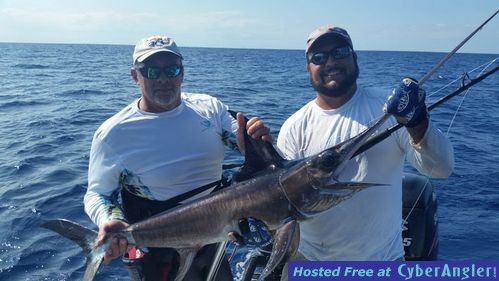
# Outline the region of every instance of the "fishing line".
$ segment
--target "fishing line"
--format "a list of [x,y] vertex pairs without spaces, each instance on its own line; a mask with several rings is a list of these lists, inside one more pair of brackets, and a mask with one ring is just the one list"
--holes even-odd
[[[496,62],[499,58],[499,57],[496,57],[496,58],[477,67],[468,72],[466,72],[462,75],[447,84],[439,89],[428,95],[428,97],[430,97],[438,93],[454,84],[458,81],[461,81],[461,86],[465,85],[466,78],[470,79],[469,78],[469,75],[479,69],[482,69],[479,73],[475,78],[479,77],[484,73],[486,69]],[[449,125],[445,134],[448,136],[450,132],[450,130],[464,102],[471,88],[468,88],[464,94],[462,99],[454,113],[454,114]]]
[[[485,63],[462,75],[443,87],[436,91],[430,95],[433,95],[439,92],[460,80],[464,79],[465,77],[469,77],[468,74],[475,71],[480,68],[482,68],[481,72],[474,78],[480,77],[484,73],[486,69],[494,63],[499,58],[497,58],[489,62]],[[403,218],[402,227],[403,231],[405,231],[404,227],[407,223],[409,218],[412,214],[417,204],[421,198],[425,191],[430,181],[430,176],[425,176],[426,180],[421,190],[411,208],[405,218]],[[449,125],[445,134],[448,137],[455,119],[466,98],[467,95],[472,88],[468,88],[463,96],[460,103],[455,111],[452,119]],[[387,258],[388,251],[385,254],[383,261]],[[392,246],[396,239],[393,239],[391,245]],[[434,169],[432,167],[431,171]]]
[[[496,57],[496,58],[488,62],[486,62],[481,65],[476,67],[468,72],[466,73],[472,73],[479,69],[481,69],[483,70],[479,73],[482,74],[484,69],[486,69],[493,64],[499,59],[499,57]],[[462,79],[462,76],[460,76],[439,89],[427,95],[427,97],[431,97],[444,90],[449,87],[453,84]]]
[[[473,86],[493,74],[498,70],[499,70],[499,66],[497,66],[492,69],[488,71],[480,76],[472,80],[467,84],[462,86],[453,92],[444,96],[437,101],[427,107],[428,111],[430,111],[439,106],[443,103]],[[355,153],[352,158],[365,151],[388,137],[394,132],[403,127],[401,124],[397,124],[373,136],[364,143]],[[386,117],[388,114],[385,114],[381,117]]]
[[[472,88],[468,88],[464,94],[462,99],[454,113],[453,117],[448,127],[446,132],[446,136],[448,136],[456,118],[467,96],[467,95],[471,89]],[[483,69],[482,70],[478,75],[479,76],[483,73],[488,66]],[[462,79],[463,77],[463,79],[466,77],[463,75]],[[465,74],[466,76],[467,74],[467,73]],[[463,82],[464,84],[464,81]]]
[[419,84],[420,85],[421,85],[433,75],[446,61],[460,49],[463,45],[481,29],[491,20],[495,17],[499,10],[498,10],[484,22],[470,34],[461,42],[450,52],[443,58],[425,75],[420,79]]
[[[497,11],[477,28],[470,34],[461,42],[450,52],[428,71],[419,81],[419,86],[423,85],[444,63],[452,56],[475,34],[493,18],[494,18],[499,11],[498,9]],[[373,137],[369,140],[361,147],[357,151],[352,157],[354,157],[359,154],[388,137],[393,132],[401,128],[403,126],[399,124],[395,126],[388,129],[384,132],[377,135]],[[454,96],[450,94],[428,107],[428,111],[437,106],[446,100]],[[413,205],[408,216],[406,218],[411,214],[420,198],[422,191],[416,201]],[[391,114],[386,113],[378,119],[380,120],[386,120]],[[424,191],[429,181],[429,177],[428,177],[422,190]],[[389,249],[388,247],[383,260],[386,260],[388,253]],[[393,244],[398,237],[397,235],[390,244],[390,248]],[[468,85],[473,85],[472,83],[468,83]],[[407,220],[404,219],[404,225]],[[454,92],[455,94],[460,93],[458,92]]]
[[[419,80],[419,86],[421,86],[452,56],[472,37],[484,26],[491,20],[499,13],[499,9],[471,33],[462,41],[450,52],[436,64]],[[393,131],[397,130],[403,126],[399,124],[391,128],[384,132],[377,135],[373,137],[357,150],[357,152],[351,157],[353,157],[361,153],[390,135]],[[440,100],[428,107],[429,112],[433,107],[438,105],[448,99],[455,95],[449,95]],[[383,122],[388,119],[391,114],[385,113],[380,117],[378,122]]]

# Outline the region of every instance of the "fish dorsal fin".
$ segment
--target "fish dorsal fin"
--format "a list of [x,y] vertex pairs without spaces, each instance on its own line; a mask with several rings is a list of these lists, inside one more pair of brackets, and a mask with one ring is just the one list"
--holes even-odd
[[[270,142],[259,140],[252,138],[248,135],[246,130],[244,130],[245,154],[245,161],[239,172],[235,176],[234,181],[241,181],[246,180],[253,176],[257,173],[269,169],[273,169],[277,167],[283,167],[286,160],[282,158]],[[229,109],[229,112],[235,119],[237,112],[230,110]],[[249,121],[245,116],[245,122]]]

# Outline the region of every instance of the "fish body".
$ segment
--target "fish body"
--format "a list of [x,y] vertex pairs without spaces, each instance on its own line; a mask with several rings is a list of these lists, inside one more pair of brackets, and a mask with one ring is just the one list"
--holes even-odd
[[[263,280],[281,263],[292,257],[297,249],[299,238],[299,221],[307,219],[312,215],[329,209],[363,189],[380,184],[356,182],[339,182],[335,179],[340,174],[346,163],[388,117],[384,116],[375,124],[358,135],[318,154],[301,160],[289,161],[283,159],[270,143],[253,139],[245,134],[245,163],[235,178],[238,182],[229,187],[181,205],[134,224],[123,230],[108,234],[106,241],[115,236],[126,237],[131,244],[135,244],[139,247],[160,247],[175,248],[180,254],[180,266],[175,280],[182,280],[190,266],[198,250],[205,245],[226,241],[229,233],[239,232],[239,219],[253,217],[264,223],[273,235],[273,247],[269,261],[258,279]],[[87,255],[87,268],[83,280],[93,280],[101,264],[103,255],[108,243],[95,247],[94,243],[97,233],[73,222],[59,219],[45,222],[42,226],[52,230],[78,243]]]

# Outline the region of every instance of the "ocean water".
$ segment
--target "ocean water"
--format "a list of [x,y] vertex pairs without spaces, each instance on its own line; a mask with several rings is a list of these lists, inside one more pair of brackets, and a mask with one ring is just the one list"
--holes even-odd
[[[102,122],[140,95],[129,74],[133,46],[41,44],[15,44],[1,43],[0,48],[0,219],[0,280],[80,280],[83,274],[85,262],[81,250],[73,243],[39,226],[44,220],[58,218],[70,219],[90,227],[95,227],[83,211],[82,199],[85,192],[89,149],[93,133]],[[440,242],[440,260],[499,260],[499,109],[499,77],[497,73],[470,89],[464,99],[462,94],[432,112],[431,117],[443,131],[447,132],[455,147],[456,167],[451,177],[443,180],[433,180],[439,202]],[[219,98],[233,109],[242,111],[249,116],[260,115],[271,127],[275,140],[281,125],[288,116],[314,97],[305,68],[304,53],[300,50],[261,50],[197,48],[183,48],[185,68],[184,91],[208,93]],[[445,54],[441,53],[359,51],[360,84],[385,88],[388,92],[406,74],[420,79]],[[457,88],[456,84],[434,93],[461,75],[497,58],[499,54],[457,54],[425,84],[428,94],[428,104]],[[127,274],[119,260],[100,270],[96,280],[122,280]],[[226,164],[241,163],[240,156],[228,152]],[[479,74],[478,70],[470,73],[471,78]]]

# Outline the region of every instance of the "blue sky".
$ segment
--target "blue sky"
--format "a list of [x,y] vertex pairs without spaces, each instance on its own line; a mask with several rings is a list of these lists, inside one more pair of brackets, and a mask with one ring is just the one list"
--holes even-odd
[[[328,23],[347,28],[354,42],[354,47],[359,50],[446,51],[451,50],[487,18],[499,8],[499,0],[421,0],[417,1],[399,0],[255,0],[187,1],[147,0],[141,1],[113,0],[0,0],[0,42],[73,43],[122,44],[134,45],[140,38],[158,34],[172,36],[180,46],[203,47],[295,49],[303,49],[307,35],[316,27]],[[462,52],[499,54],[499,14],[462,48]]]

